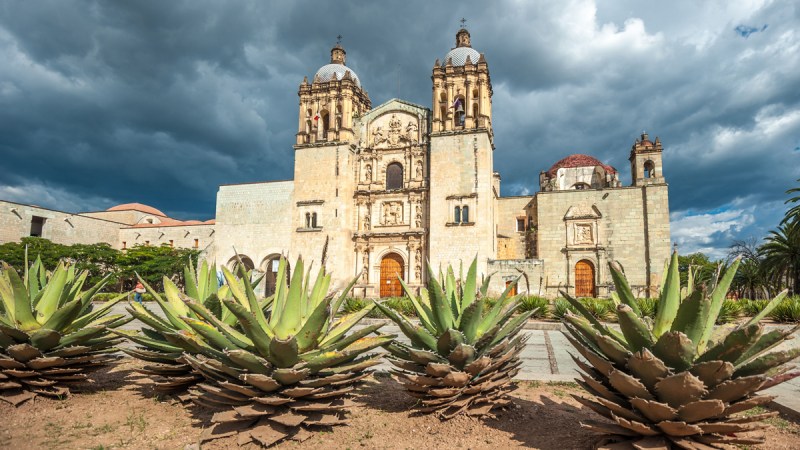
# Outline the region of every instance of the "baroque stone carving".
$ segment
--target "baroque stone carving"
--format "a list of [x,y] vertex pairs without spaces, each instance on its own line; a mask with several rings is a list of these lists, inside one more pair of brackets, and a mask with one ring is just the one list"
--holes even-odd
[[411,137],[412,133],[416,136],[417,124],[409,122],[404,132],[401,120],[393,114],[390,119],[388,125],[388,132],[385,132],[381,126],[377,126],[372,133],[372,146],[378,148],[398,147],[414,141]]
[[403,216],[403,202],[394,201],[392,202],[384,202],[382,205],[382,225],[396,225],[404,223]]
[[423,178],[423,164],[421,160],[418,160],[416,164],[416,179],[418,179],[418,180]]
[[575,233],[574,244],[593,244],[594,240],[592,226],[591,224],[575,224]]
[[372,179],[372,166],[369,164],[368,163],[365,167],[365,177],[364,175],[365,181],[370,182]]

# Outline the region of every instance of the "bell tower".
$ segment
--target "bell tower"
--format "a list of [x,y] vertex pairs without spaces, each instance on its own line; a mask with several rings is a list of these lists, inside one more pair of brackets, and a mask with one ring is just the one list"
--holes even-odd
[[359,116],[370,110],[371,104],[367,91],[362,88],[360,80],[354,71],[345,65],[346,59],[346,51],[338,41],[331,51],[330,63],[323,66],[317,71],[311,83],[305,77],[299,88],[298,94],[300,98],[299,106],[298,129],[296,136],[296,144],[300,145],[324,142],[340,142],[352,139],[354,135],[353,126],[354,118]]
[[631,166],[632,185],[639,186],[666,183],[662,171],[662,144],[657,136],[654,142],[649,140],[647,133],[642,132],[640,139],[636,140],[632,147],[629,159]]
[[486,129],[493,137],[492,124],[491,103],[492,89],[489,71],[484,55],[471,47],[471,39],[469,31],[462,26],[456,34],[456,47],[450,50],[445,57],[444,63],[437,59],[432,72],[432,107],[433,113],[432,132],[459,131]]

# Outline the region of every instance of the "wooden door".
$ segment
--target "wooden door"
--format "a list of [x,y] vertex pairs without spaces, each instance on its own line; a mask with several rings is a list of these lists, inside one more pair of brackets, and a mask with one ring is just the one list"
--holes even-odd
[[[508,295],[509,297],[517,295],[517,284],[516,284],[509,290]],[[506,281],[505,283],[506,289],[512,283],[514,282],[510,280],[508,281]]]
[[585,260],[580,260],[575,267],[575,297],[595,297],[595,273],[593,264],[589,261]]
[[404,266],[403,261],[398,254],[390,253],[381,260],[380,281],[380,297],[399,297],[403,295],[402,288],[398,277],[403,278],[404,270]]

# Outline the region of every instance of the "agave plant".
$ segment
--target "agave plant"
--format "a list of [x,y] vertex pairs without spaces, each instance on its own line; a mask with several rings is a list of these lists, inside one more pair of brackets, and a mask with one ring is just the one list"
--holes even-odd
[[184,315],[179,319],[189,328],[167,336],[172,342],[187,349],[184,358],[205,380],[190,390],[191,399],[197,404],[219,410],[212,418],[212,427],[201,437],[201,441],[237,434],[240,446],[253,441],[267,447],[286,439],[301,441],[310,436],[314,427],[339,425],[347,422],[344,413],[350,404],[346,397],[356,383],[369,374],[366,369],[380,363],[380,355],[366,353],[391,341],[395,336],[368,336],[380,328],[381,324],[368,326],[347,334],[372,308],[371,304],[357,312],[335,319],[334,314],[339,309],[357,278],[337,297],[328,294],[331,277],[321,268],[309,291],[310,269],[304,278],[303,260],[298,258],[288,284],[286,262],[282,257],[279,264],[272,310],[264,313],[247,278],[243,278],[243,287],[229,285],[235,299],[222,299],[222,303],[239,320],[241,331],[219,319],[201,303],[188,298],[184,299],[185,305],[200,319]]
[[565,318],[568,339],[589,364],[573,356],[583,373],[579,382],[593,398],[576,397],[581,403],[612,421],[584,421],[582,426],[610,436],[607,442],[619,442],[612,448],[636,448],[663,449],[675,447],[689,449],[726,448],[730,444],[748,444],[763,443],[763,437],[739,434],[762,428],[761,420],[778,412],[741,416],[736,414],[769,402],[773,398],[757,392],[798,376],[800,372],[791,373],[786,364],[800,354],[800,349],[766,352],[790,337],[796,329],[765,331],[759,321],[785,297],[785,292],[776,297],[764,310],[750,320],[737,326],[715,327],[725,296],[739,264],[738,260],[714,282],[715,287],[709,297],[705,289],[688,288],[681,302],[677,252],[669,263],[654,322],[643,317],[619,265],[612,262],[610,269],[621,303],[616,309],[621,332],[605,326],[592,317],[579,301],[565,295],[583,317],[570,314]]
[[[187,297],[203,305],[220,320],[232,327],[236,322],[236,317],[220,303],[220,298],[227,298],[230,292],[229,285],[241,285],[242,280],[238,279],[225,268],[222,269],[228,285],[218,286],[217,271],[216,265],[203,261],[198,271],[191,263],[184,268],[185,293],[181,292],[175,284],[167,277],[163,278],[164,293],[163,297],[143,279],[138,278],[155,300],[163,314],[163,318],[138,302],[130,302],[126,309],[132,316],[145,324],[140,333],[132,330],[118,330],[114,332],[139,345],[138,347],[120,349],[125,353],[149,363],[137,371],[153,378],[156,392],[167,394],[175,394],[184,401],[190,400],[185,391],[203,378],[183,360],[183,347],[169,342],[167,335],[183,330],[189,331],[192,329],[179,317],[186,316],[196,319],[200,318],[186,306],[182,298]],[[240,277],[249,279],[250,274],[243,271],[240,264]],[[261,304],[266,307],[267,299]],[[243,298],[239,298],[243,302],[247,301]]]
[[411,342],[410,346],[395,341],[387,347],[391,355],[386,358],[397,368],[393,370],[409,393],[421,401],[421,412],[437,413],[441,418],[448,419],[459,414],[479,416],[489,415],[493,408],[509,404],[507,394],[516,387],[509,384],[521,365],[518,356],[528,337],[517,334],[536,309],[514,316],[520,305],[519,296],[508,296],[515,283],[511,283],[492,308],[486,308],[486,295],[491,277],[485,279],[478,295],[477,288],[477,259],[472,262],[465,280],[456,282],[452,267],[448,267],[447,274],[439,282],[429,267],[428,289],[422,288],[419,300],[402,280],[403,288],[415,307],[419,324],[414,323],[405,316],[381,304],[376,303],[383,313],[396,323]]
[[62,397],[69,394],[69,383],[87,380],[87,373],[114,359],[110,355],[119,339],[108,333],[109,329],[122,325],[130,320],[123,315],[107,315],[113,305],[122,299],[124,295],[109,301],[95,309],[90,299],[108,282],[108,276],[87,291],[82,290],[89,271],[76,274],[73,266],[63,262],[49,275],[38,257],[30,268],[26,267],[24,276],[20,277],[14,268],[4,263],[0,272],[0,296],[3,306],[0,310],[0,399],[16,406],[37,396]]

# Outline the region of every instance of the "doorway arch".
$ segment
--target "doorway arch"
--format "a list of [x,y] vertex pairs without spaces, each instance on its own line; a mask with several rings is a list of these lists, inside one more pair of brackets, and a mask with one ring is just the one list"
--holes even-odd
[[230,258],[227,265],[229,269],[232,273],[236,274],[240,259],[245,268],[245,270],[249,271],[254,270],[255,266],[251,258],[243,254],[239,254]]
[[575,297],[595,297],[596,288],[595,281],[595,268],[593,263],[588,260],[579,260],[575,266]]
[[281,256],[278,254],[275,254],[265,257],[260,268],[264,275],[263,281],[264,291],[264,296],[269,297],[275,293],[279,265]]
[[382,258],[380,268],[380,297],[399,297],[403,295],[402,287],[398,277],[404,280],[404,263],[402,257],[396,253],[389,253]]

